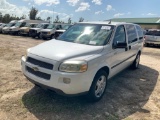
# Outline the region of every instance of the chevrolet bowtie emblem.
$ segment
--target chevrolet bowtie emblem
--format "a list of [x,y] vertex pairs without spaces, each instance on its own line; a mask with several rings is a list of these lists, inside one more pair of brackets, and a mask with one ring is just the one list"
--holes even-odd
[[34,71],[38,71],[40,70],[36,67],[32,67],[32,68]]

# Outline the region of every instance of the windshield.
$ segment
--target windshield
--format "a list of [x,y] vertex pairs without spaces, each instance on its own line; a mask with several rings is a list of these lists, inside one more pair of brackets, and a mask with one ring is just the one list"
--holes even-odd
[[53,24],[49,24],[49,27],[48,25],[47,29],[51,29],[55,28],[55,25]]
[[72,26],[70,25],[62,25],[62,29],[65,30],[66,30],[70,27]]
[[15,25],[17,23],[11,23],[7,24],[7,27],[11,27]]
[[62,40],[63,41],[76,43],[89,45],[93,45],[98,46],[105,45],[109,40],[111,36],[112,32],[114,28],[115,27],[110,25],[94,24],[77,24],[75,25],[70,28],[58,38],[58,40]]
[[23,22],[17,22],[15,25],[15,27],[19,27],[22,23]]
[[30,24],[27,24],[23,27],[30,27]]
[[43,26],[43,24],[39,24],[35,27],[38,28],[42,28]]

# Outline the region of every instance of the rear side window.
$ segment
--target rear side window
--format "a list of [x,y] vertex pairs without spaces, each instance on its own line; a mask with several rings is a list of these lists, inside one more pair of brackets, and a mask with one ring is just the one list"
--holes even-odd
[[144,37],[143,31],[140,26],[136,25],[137,33],[138,31],[139,40],[143,40],[143,35]]
[[128,38],[128,43],[132,43],[137,41],[138,39],[137,40],[137,35],[136,30],[134,25],[128,24],[126,26]]

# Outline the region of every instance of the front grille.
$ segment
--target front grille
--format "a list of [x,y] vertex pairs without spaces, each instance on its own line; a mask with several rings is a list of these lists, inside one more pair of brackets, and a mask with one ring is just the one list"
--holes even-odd
[[47,34],[47,32],[42,32],[42,34]]
[[55,38],[59,37],[63,32],[55,32]]
[[30,33],[36,33],[36,30],[29,30]]
[[30,73],[38,77],[48,80],[50,80],[51,75],[38,71],[35,71],[31,68],[27,66],[26,65],[26,70]]
[[28,62],[32,64],[37,65],[44,68],[52,70],[53,69],[53,65],[49,63],[44,62],[39,60],[33,59],[35,58],[28,57],[27,59],[27,63]]

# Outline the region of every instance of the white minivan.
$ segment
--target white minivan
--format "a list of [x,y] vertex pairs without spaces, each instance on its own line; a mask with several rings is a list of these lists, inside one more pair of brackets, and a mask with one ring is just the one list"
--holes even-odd
[[117,23],[109,21],[104,22],[85,22],[77,23],[71,27],[59,37],[50,41],[45,42],[34,47],[28,49],[27,54],[23,56],[21,60],[22,70],[25,76],[32,82],[36,85],[49,88],[60,94],[67,95],[74,95],[87,94],[88,98],[93,101],[97,101],[101,99],[105,91],[108,79],[129,66],[132,66],[132,68],[138,68],[140,57],[142,51],[144,38],[143,37],[143,32],[140,26],[135,24],[127,23]]

